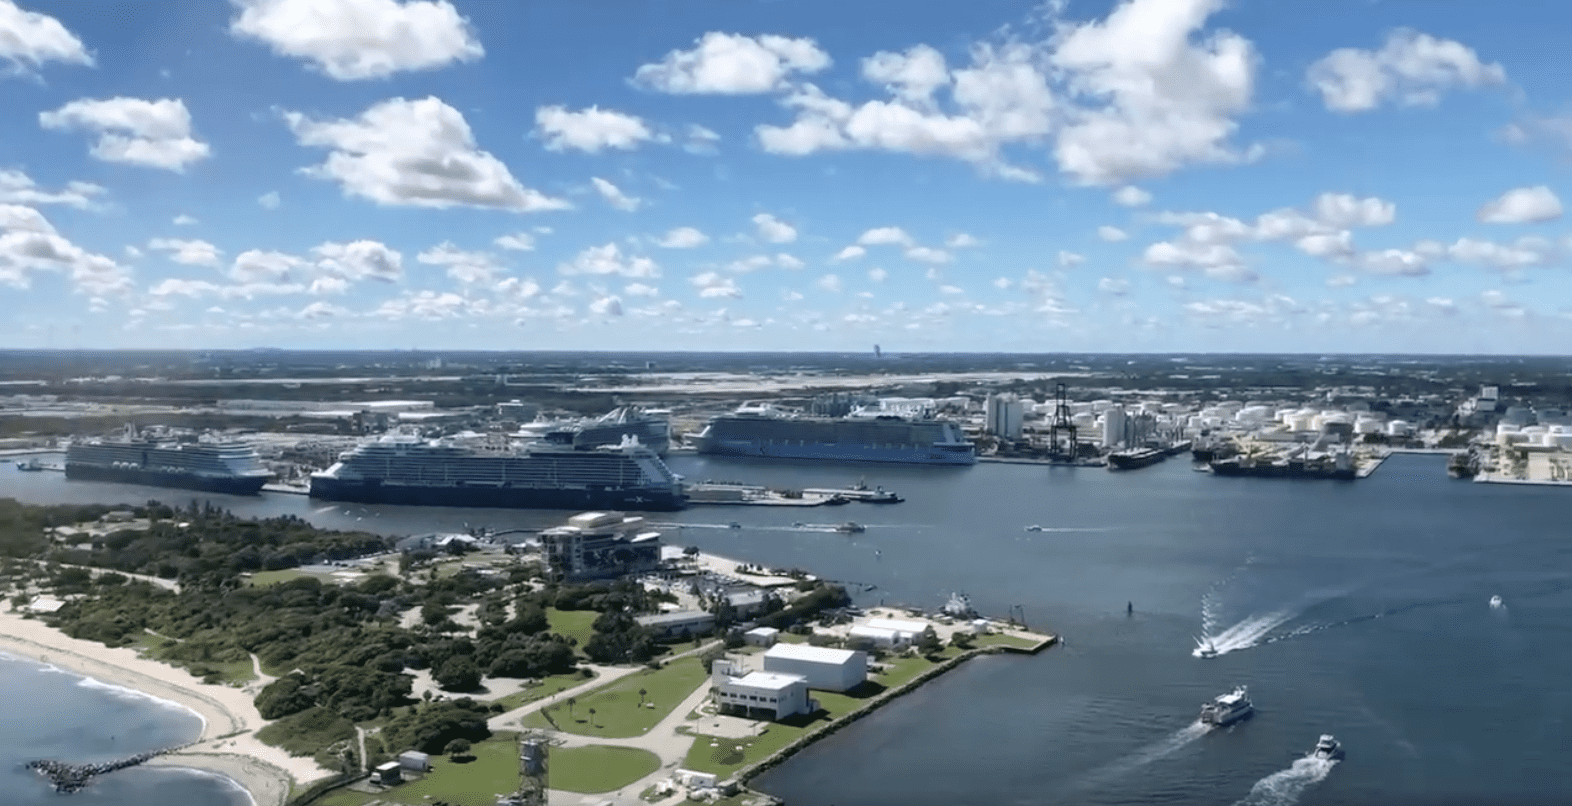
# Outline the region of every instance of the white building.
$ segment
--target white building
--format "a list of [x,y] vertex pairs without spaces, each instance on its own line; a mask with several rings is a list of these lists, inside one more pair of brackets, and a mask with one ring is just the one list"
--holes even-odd
[[913,620],[881,618],[870,618],[864,624],[870,628],[894,631],[902,635],[904,642],[913,642],[930,626],[925,622]]
[[849,638],[865,638],[872,642],[874,646],[881,648],[898,648],[910,644],[911,638],[909,634],[890,629],[879,628],[866,625],[853,625],[848,632]]
[[767,716],[772,719],[779,719],[797,714],[808,714],[817,710],[817,704],[808,697],[808,681],[801,675],[764,672],[752,672],[742,677],[728,677],[715,688],[714,699],[719,709],[751,717]]
[[858,686],[866,680],[868,656],[862,652],[779,642],[763,654],[763,669],[768,672],[799,675],[806,679],[809,688],[841,692]]
[[776,643],[779,633],[779,629],[768,627],[758,627],[747,631],[742,635],[747,644],[767,647]]
[[1121,408],[1109,408],[1103,413],[1102,426],[1102,447],[1107,448],[1112,448],[1123,444],[1126,427],[1126,412]]
[[1012,440],[1019,440],[1022,435],[1027,404],[1012,393],[989,394],[986,401],[985,430],[989,433]]

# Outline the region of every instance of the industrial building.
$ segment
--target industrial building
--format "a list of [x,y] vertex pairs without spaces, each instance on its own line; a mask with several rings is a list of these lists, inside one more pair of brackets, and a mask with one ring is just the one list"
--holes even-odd
[[681,640],[711,632],[715,626],[715,616],[709,612],[697,610],[685,610],[657,614],[636,616],[635,622],[646,629],[655,640]]
[[764,672],[755,671],[740,677],[726,677],[715,689],[713,695],[715,703],[721,711],[736,713],[743,716],[779,719],[799,714],[810,714],[817,710],[817,702],[808,697],[808,681],[801,675]]
[[867,676],[868,655],[864,652],[788,643],[777,643],[762,654],[763,671],[781,674],[799,675],[805,679],[809,688],[840,692],[852,689],[864,682]]
[[557,579],[576,581],[650,572],[659,568],[661,556],[660,532],[647,529],[643,518],[616,512],[587,512],[570,517],[567,525],[546,530],[541,533],[540,540],[548,571]]

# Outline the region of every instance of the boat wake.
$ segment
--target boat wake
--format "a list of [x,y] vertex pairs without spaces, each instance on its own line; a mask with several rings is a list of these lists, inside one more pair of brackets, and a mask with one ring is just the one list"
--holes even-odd
[[1474,600],[1467,598],[1451,598],[1447,599],[1411,603],[1373,613],[1364,614],[1335,621],[1301,626],[1282,634],[1264,639],[1261,643],[1272,643],[1301,637],[1331,629],[1339,628],[1403,614],[1411,611],[1439,607],[1453,606]]
[[1198,644],[1192,651],[1192,656],[1201,657],[1207,655],[1206,649],[1214,650],[1216,656],[1253,647],[1269,642],[1268,634],[1299,614],[1292,610],[1280,610],[1263,615],[1252,616],[1214,635],[1204,635],[1198,640]]
[[1296,760],[1291,767],[1272,774],[1255,783],[1247,796],[1236,802],[1233,806],[1291,806],[1298,801],[1305,790],[1326,778],[1338,761],[1307,757]]
[[1219,628],[1219,595],[1230,583],[1253,564],[1255,560],[1254,554],[1246,557],[1243,564],[1236,568],[1223,578],[1212,583],[1201,597],[1202,627],[1202,635],[1209,635]]
[[1158,741],[1144,747],[1128,756],[1093,771],[1082,780],[1081,786],[1085,787],[1129,773],[1141,767],[1170,755],[1210,732],[1214,727],[1197,720],[1189,725]]

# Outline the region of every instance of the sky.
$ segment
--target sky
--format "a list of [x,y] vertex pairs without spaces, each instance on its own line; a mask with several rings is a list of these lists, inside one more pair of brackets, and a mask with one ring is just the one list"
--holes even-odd
[[958,351],[1564,353],[1572,332],[1572,235],[1562,211],[1572,147],[1572,101],[1563,57],[1572,4],[1438,0],[1163,0],[919,3],[902,0],[684,0],[680,2],[485,2],[477,0],[171,0],[154,3],[0,0],[0,346],[15,348],[292,348],[425,349]]

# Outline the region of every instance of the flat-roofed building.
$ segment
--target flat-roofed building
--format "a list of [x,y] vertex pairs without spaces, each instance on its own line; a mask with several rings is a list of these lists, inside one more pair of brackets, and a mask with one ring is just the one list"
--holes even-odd
[[875,646],[881,648],[893,648],[905,646],[911,643],[913,639],[910,633],[864,625],[854,625],[848,632],[848,636],[853,639],[860,638],[868,639]]
[[540,541],[549,572],[557,578],[567,580],[583,580],[649,572],[658,569],[661,559],[660,533],[647,527],[642,517],[627,516],[619,512],[587,512],[570,517],[567,525],[544,530],[541,534]]
[[715,688],[714,699],[720,709],[745,716],[779,719],[798,714],[807,714],[817,710],[817,704],[808,697],[808,681],[799,675],[755,671],[740,677],[728,677]]
[[715,618],[712,613],[696,610],[684,610],[658,614],[635,616],[635,622],[648,630],[656,640],[681,640],[712,631],[715,625]]
[[763,669],[768,672],[799,675],[806,679],[809,688],[841,692],[854,688],[866,680],[868,656],[863,652],[778,642],[763,653]]

